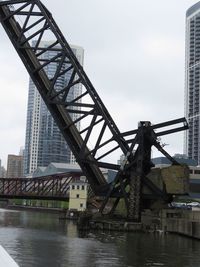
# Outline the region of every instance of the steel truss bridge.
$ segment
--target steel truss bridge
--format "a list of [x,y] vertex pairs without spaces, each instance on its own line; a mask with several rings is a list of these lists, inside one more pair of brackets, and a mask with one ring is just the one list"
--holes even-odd
[[[185,118],[176,119],[171,121],[153,125],[147,121],[140,122],[138,129],[126,132],[121,132],[116,125],[100,97],[77,59],[50,12],[42,3],[40,0],[11,0],[7,1],[0,1],[0,19],[1,23],[28,72],[40,93],[47,107],[51,113],[60,130],[76,158],[77,162],[80,166],[90,185],[92,190],[95,195],[105,197],[100,211],[103,212],[106,205],[110,198],[114,199],[113,210],[115,209],[120,199],[123,198],[126,206],[128,219],[135,221],[140,221],[141,210],[144,204],[147,205],[149,201],[155,198],[160,198],[167,202],[170,197],[165,190],[161,190],[147,178],[147,174],[150,172],[153,165],[151,161],[151,150],[154,146],[174,164],[178,164],[163,148],[159,141],[159,137],[169,134],[181,131],[187,129],[188,125]],[[110,184],[107,183],[101,170],[102,167],[109,169],[116,170],[117,174],[115,180]],[[82,93],[70,102],[68,96],[76,84],[82,87]],[[120,166],[111,159],[116,158],[115,155],[124,155],[124,161]],[[47,68],[53,63],[56,67],[55,73],[50,77],[47,72]],[[65,87],[59,87],[59,81],[65,79],[66,74],[69,78]],[[147,197],[142,192],[145,186],[152,193]],[[45,47],[41,44],[47,40],[52,40],[52,43]],[[17,183],[13,179],[13,188]],[[76,125],[81,124],[81,129]],[[52,54],[50,59],[47,55]]]
[[0,178],[0,198],[9,199],[32,199],[53,200],[68,200],[69,196],[69,191],[70,183],[75,180],[80,178],[81,173],[73,172],[71,173],[66,173],[55,175],[48,176],[37,178]]

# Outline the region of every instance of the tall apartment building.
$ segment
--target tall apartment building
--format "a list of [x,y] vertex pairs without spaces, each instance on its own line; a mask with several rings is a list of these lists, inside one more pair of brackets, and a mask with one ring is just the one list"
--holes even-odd
[[1,174],[0,178],[6,178],[7,176],[7,171],[6,170],[2,165],[1,170]]
[[0,178],[3,178],[3,169],[1,161],[1,158],[0,160]]
[[23,177],[23,156],[13,155],[8,155],[7,166],[7,178],[19,178]]
[[194,159],[198,162],[198,165],[200,165],[200,2],[198,2],[188,9],[186,13],[186,62],[185,94],[185,116],[188,121],[189,125],[189,130],[185,132],[185,137],[184,152],[189,158]]
[[[72,153],[59,130],[55,122],[47,108],[34,84],[30,78],[29,87],[28,104],[27,111],[26,134],[25,146],[24,155],[24,174],[27,175],[32,173],[39,167],[44,167],[48,166],[51,162],[60,163],[75,163],[75,159]],[[75,98],[81,94],[82,89],[80,84],[76,84],[70,91],[68,97],[69,101]],[[83,66],[83,60],[84,52],[83,48],[77,46],[71,45],[71,47],[78,60]],[[68,72],[65,77],[61,77],[57,80],[56,85],[57,89],[63,88],[66,86],[70,78]],[[55,62],[49,64],[46,70],[49,77],[52,78],[57,68],[57,63],[53,63]],[[43,54],[44,59],[48,59],[54,57],[59,52],[55,51],[48,51]],[[52,42],[43,42],[41,46],[45,47],[49,46]],[[80,123],[76,126],[80,129]]]

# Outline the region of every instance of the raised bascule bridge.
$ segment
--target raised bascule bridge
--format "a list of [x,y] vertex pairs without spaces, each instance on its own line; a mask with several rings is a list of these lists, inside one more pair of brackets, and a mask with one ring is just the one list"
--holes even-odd
[[[141,210],[157,199],[167,202],[171,200],[171,195],[167,190],[165,185],[159,186],[150,178],[151,169],[154,165],[151,160],[151,150],[153,146],[157,149],[175,165],[179,165],[164,149],[159,141],[160,137],[188,129],[188,125],[185,118],[177,119],[153,125],[148,121],[140,121],[137,129],[122,133],[118,128],[91,82],[47,8],[38,0],[11,0],[9,1],[0,1],[0,20],[2,25],[28,72],[69,146],[88,181],[94,195],[101,197],[103,201],[99,212],[103,213],[108,202],[113,203],[112,212],[116,209],[120,199],[124,199],[128,219],[137,222],[141,220]],[[69,186],[69,179],[57,176],[46,180],[35,178],[31,180],[19,179],[0,180],[0,198],[7,195],[9,187],[13,189],[13,195],[20,197],[29,197],[25,190],[37,188],[41,191],[55,192],[60,180],[65,179],[64,188]],[[116,176],[112,183],[107,183],[102,172],[101,167],[116,171]],[[82,87],[82,94],[69,102],[68,96],[76,84]],[[112,159],[116,159],[116,155],[124,155],[124,160],[121,165],[115,164]],[[48,76],[47,67],[54,63],[56,69],[52,76]],[[58,86],[60,80],[65,79],[66,74],[69,78],[65,87]],[[42,46],[42,42],[48,40],[53,41],[46,47]],[[45,184],[51,186],[45,189]],[[48,51],[48,58],[44,58]],[[29,191],[31,197],[34,193]]]

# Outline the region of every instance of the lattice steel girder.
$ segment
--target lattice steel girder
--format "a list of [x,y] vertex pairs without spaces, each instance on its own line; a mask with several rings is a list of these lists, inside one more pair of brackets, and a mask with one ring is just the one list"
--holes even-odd
[[[182,131],[186,130],[189,128],[188,123],[184,117],[183,118],[175,119],[176,120],[167,121],[162,123],[156,124],[149,126],[150,128],[151,129],[155,131],[155,135],[158,137],[165,135],[166,135]],[[122,135],[125,139],[125,137],[130,138],[130,136],[135,135],[137,134],[138,130],[137,128],[136,130],[132,130],[127,132],[122,133]],[[170,127],[166,130],[158,131],[158,129],[163,128],[165,127]],[[134,138],[127,140],[128,143],[132,143],[134,139]]]
[[[171,125],[178,123],[186,122],[185,119],[180,119],[174,121],[163,123],[158,125],[151,125],[151,123],[147,121],[141,121],[138,126],[138,130],[134,132],[136,135],[132,142],[129,153],[125,159],[115,179],[107,192],[106,197],[100,209],[101,212],[103,212],[110,198],[117,198],[114,204],[114,208],[116,206],[120,198],[124,198],[128,214],[127,215],[128,219],[135,221],[140,221],[141,215],[141,209],[143,204],[146,204],[146,199],[159,199],[165,202],[169,201],[171,197],[166,191],[164,186],[162,190],[155,185],[152,181],[147,178],[147,176],[151,170],[154,165],[151,161],[151,152],[152,146],[156,147],[158,150],[170,160],[172,164],[179,165],[179,163],[166,152],[162,147],[157,139],[157,134],[154,129]],[[144,187],[149,190],[150,194],[146,196],[143,192]],[[129,161],[129,154],[135,150],[133,157],[131,161]],[[187,128],[187,124],[185,124],[184,128]],[[179,126],[176,130],[179,131]]]
[[45,199],[60,200],[64,199],[64,200],[68,199],[69,191],[69,186],[72,179],[80,177],[82,173],[68,173],[64,174],[56,175],[46,177],[34,178],[0,178],[0,198],[10,198],[33,199]]
[[[115,206],[119,200],[119,197],[123,196],[127,206],[134,206],[130,209],[131,217],[139,218],[140,194],[141,188],[144,184],[155,194],[162,196],[162,192],[155,188],[145,177],[152,167],[150,147],[154,146],[175,164],[175,160],[162,148],[157,139],[160,136],[184,130],[188,128],[186,120],[183,118],[151,126],[149,122],[141,122],[143,137],[141,140],[141,129],[131,131],[124,133],[120,132],[82,67],[54,20],[51,14],[39,0],[11,0],[9,1],[0,1],[0,20],[13,45],[20,57],[64,137],[71,149],[88,180],[94,193],[101,195],[106,195],[106,200],[115,195],[117,198]],[[38,181],[38,183],[33,185],[24,181],[23,187],[26,191],[37,188],[40,193],[51,193],[52,182]],[[112,185],[108,185],[102,173],[100,167],[118,170],[118,173]],[[125,154],[125,162],[120,166],[112,162],[112,160],[108,161],[107,156],[111,159],[116,151],[120,154]],[[72,100],[69,98],[70,92],[74,90],[76,86],[80,86],[83,92]],[[154,132],[158,129],[171,126],[181,122],[185,125],[158,132]],[[0,188],[6,188],[10,192],[20,187],[8,183]],[[50,76],[46,70],[52,63],[56,67],[54,73]],[[128,195],[125,189],[130,183],[133,189],[137,185],[138,190],[133,190]],[[59,85],[61,80],[67,81],[64,87]],[[45,46],[44,41],[51,39],[53,41]],[[77,126],[81,123],[82,129]],[[138,147],[134,153],[136,144]]]
[[[94,191],[100,185],[106,183],[105,178],[98,167],[105,164],[112,169],[114,163],[105,160],[108,155],[111,157],[116,150],[120,150],[120,154],[126,154],[129,149],[129,146],[120,133],[116,125],[83,69],[55,22],[51,14],[39,0],[21,1],[0,1],[0,16],[1,22],[11,41],[23,62],[57,124],[75,156],[78,162],[88,179]],[[76,98],[69,101],[68,96],[75,85],[82,86],[82,94]],[[47,67],[51,64],[56,64],[56,70],[53,76],[49,77],[47,73]],[[68,82],[63,89],[58,86],[59,80],[64,79],[68,75]],[[53,42],[45,47],[41,46],[47,35]],[[85,126],[80,131],[77,126],[78,122]],[[50,58],[46,56],[46,52],[53,54]],[[92,148],[89,144],[93,144]]]

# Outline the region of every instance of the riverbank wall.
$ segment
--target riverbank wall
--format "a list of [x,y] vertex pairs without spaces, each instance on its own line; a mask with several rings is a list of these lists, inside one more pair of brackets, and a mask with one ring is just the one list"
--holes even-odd
[[140,223],[128,222],[123,220],[103,219],[95,220],[91,219],[91,220],[83,222],[78,221],[78,226],[79,230],[93,230],[107,231],[126,232],[138,232],[142,231],[142,224]]
[[166,233],[166,232],[179,234],[198,239],[200,240],[200,210],[191,210],[171,209],[164,209],[158,213],[146,210],[143,214],[142,219],[143,228],[150,231],[160,231]]
[[32,212],[36,211],[39,212],[56,213],[60,213],[64,214],[66,213],[66,209],[57,208],[53,208],[39,207],[24,206],[22,205],[7,205],[5,208],[9,210],[19,210],[34,211]]
[[[156,211],[146,210],[142,212],[141,223],[136,223],[127,221],[124,219],[109,219],[104,217],[98,216],[98,218],[91,216],[87,217],[83,216],[84,217],[80,216],[80,219],[76,218],[78,221],[78,225],[79,229],[84,230],[118,231],[129,232],[141,231],[146,232],[173,233],[182,235],[186,236],[200,240],[200,210],[192,210],[170,209],[164,209],[160,211]],[[10,206],[9,209],[27,210],[31,211],[50,212],[61,213],[60,218],[65,219],[74,219],[66,216],[66,210],[54,208],[49,209],[41,208],[18,206]]]

